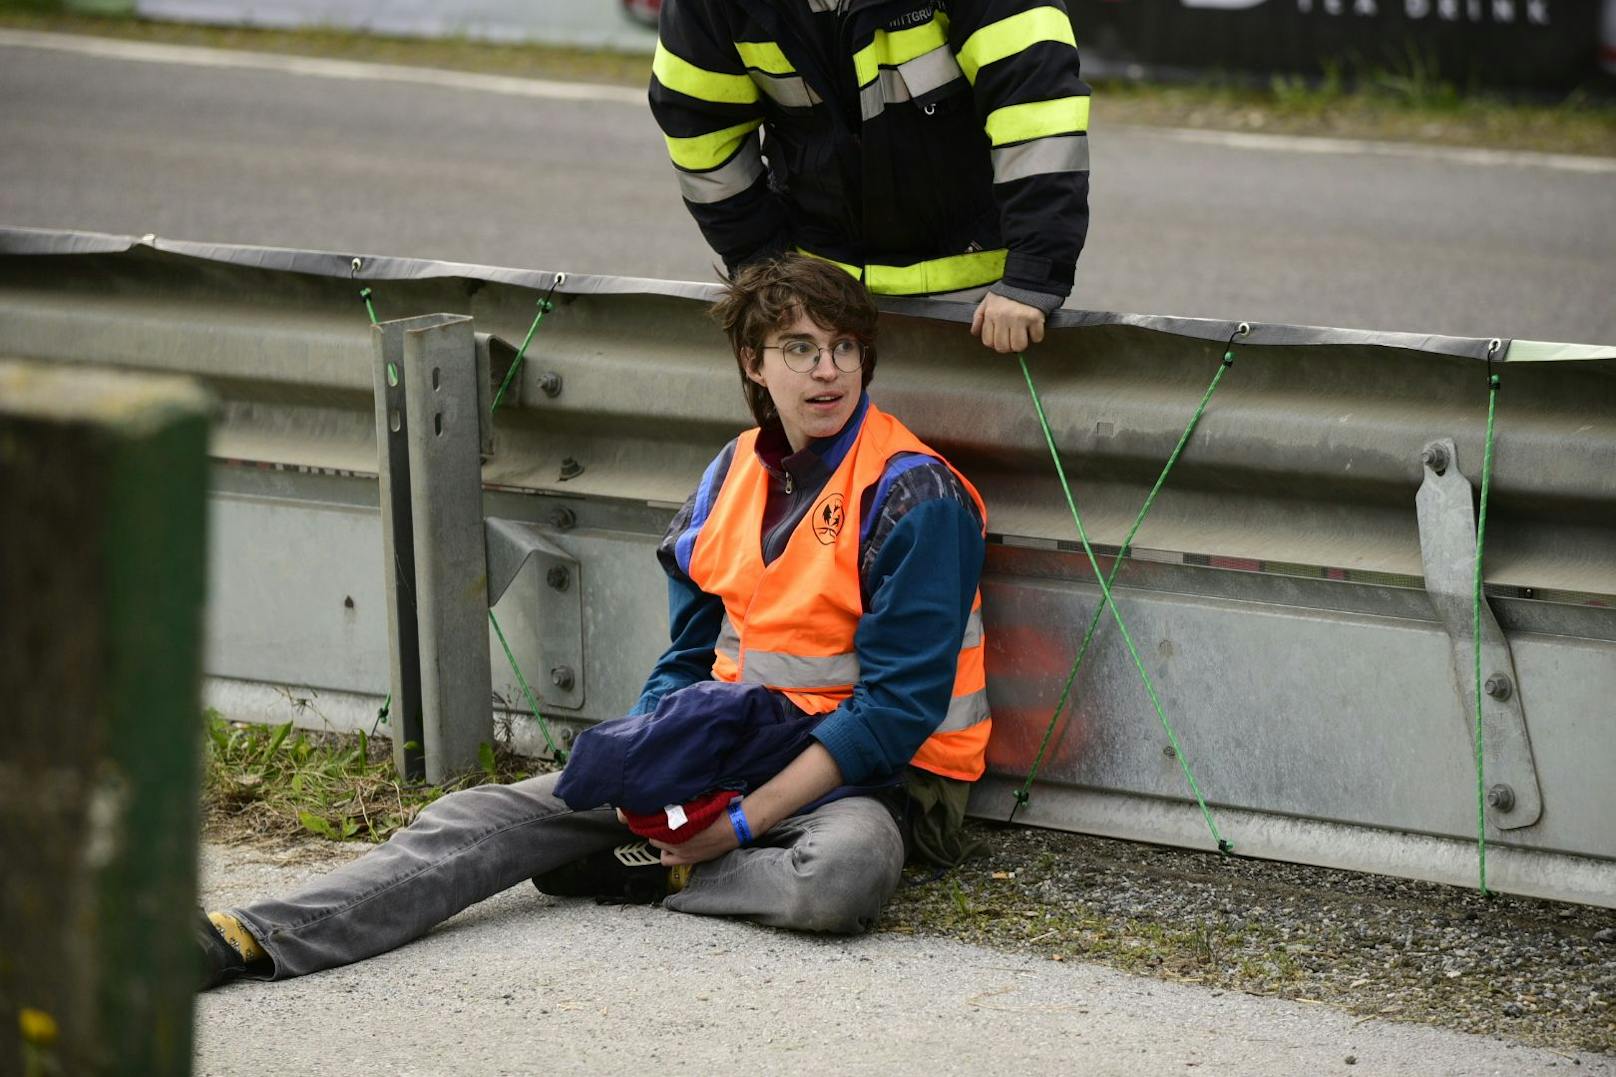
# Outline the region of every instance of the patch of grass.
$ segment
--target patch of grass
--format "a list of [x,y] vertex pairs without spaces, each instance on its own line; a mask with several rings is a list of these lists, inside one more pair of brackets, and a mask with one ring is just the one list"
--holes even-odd
[[[1213,74],[1193,84],[1168,85],[1126,80],[1095,81],[1094,130],[1133,125],[1244,131],[1616,156],[1616,101],[1580,91],[1555,102],[1468,91],[1440,77],[1433,64],[1413,53],[1395,66],[1330,65],[1319,80],[1279,74],[1265,86]],[[120,17],[99,17],[50,11],[50,0],[0,0],[0,25],[143,40],[432,67],[488,73],[644,87],[649,76],[650,56],[539,45],[486,43],[459,38],[433,40],[382,36],[335,29],[266,29],[203,26]]]
[[490,43],[462,37],[431,39],[379,35],[338,28],[287,29],[201,25],[116,16],[97,16],[46,10],[50,0],[0,0],[0,26],[166,43],[430,67],[500,75],[596,82],[644,88],[649,78],[651,55],[532,44]]
[[1100,82],[1095,85],[1094,129],[1118,125],[1154,126],[1393,141],[1616,157],[1616,102],[1573,92],[1560,101],[1514,100],[1495,94],[1460,92],[1456,87],[1427,77],[1380,71],[1349,86],[1338,76],[1315,81],[1295,76],[1275,76],[1266,87],[1214,80],[1198,84],[1165,86],[1127,82]]
[[330,840],[380,842],[414,819],[419,811],[446,793],[484,783],[518,781],[544,769],[540,761],[517,756],[498,743],[482,745],[480,769],[441,786],[416,785],[400,780],[393,763],[390,745],[364,734],[318,733],[295,729],[290,722],[277,726],[232,722],[211,709],[204,715],[206,734],[203,800],[208,837],[232,842],[252,838],[288,839],[313,835]]

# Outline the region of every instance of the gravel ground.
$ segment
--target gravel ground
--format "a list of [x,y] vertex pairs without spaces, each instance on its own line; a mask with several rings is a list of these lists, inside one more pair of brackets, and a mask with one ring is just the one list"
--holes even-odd
[[1079,960],[1216,988],[1332,1005],[1360,1015],[1487,1034],[1553,1049],[1616,1053],[1616,916],[1611,910],[1506,896],[1483,897],[1476,891],[1393,878],[1165,848],[1057,832],[972,822],[990,852],[941,880],[913,871],[883,917],[881,930],[953,938],[1057,960]]
[[[275,984],[240,982],[198,998],[196,1068],[198,1075],[298,1074],[325,1077],[378,1077],[383,1074],[750,1073],[886,1077],[894,1073],[999,1077],[1077,1073],[1092,1077],[1171,1073],[1279,1077],[1301,1074],[1363,1074],[1378,1077],[1484,1077],[1616,1073],[1616,1057],[1350,1014],[1338,1008],[1132,974],[1085,960],[1052,961],[1036,953],[1012,953],[951,938],[889,931],[851,938],[818,937],[642,907],[599,908],[589,901],[548,898],[524,883],[466,910],[414,944],[355,965]],[[315,841],[291,848],[209,844],[203,847],[204,900],[213,908],[290,890],[363,848]]]
[[[1492,1036],[1562,1052],[1616,1053],[1616,914],[1609,910],[1509,896],[1482,897],[1473,891],[1394,878],[1265,861],[1247,860],[1058,832],[972,821],[969,827],[986,842],[987,854],[938,879],[913,868],[883,916],[878,932],[969,943],[1040,959],[1102,965],[1163,980],[1206,985],[1214,993],[1245,993],[1341,1008],[1366,1020],[1400,1021]],[[355,846],[274,834],[244,843],[240,832],[208,836],[270,852],[278,865],[328,865],[353,856]]]

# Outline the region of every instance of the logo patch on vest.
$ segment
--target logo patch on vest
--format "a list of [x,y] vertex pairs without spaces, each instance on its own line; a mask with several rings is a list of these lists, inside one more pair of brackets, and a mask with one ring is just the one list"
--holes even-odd
[[822,544],[831,545],[835,541],[843,526],[845,517],[843,493],[837,492],[828,495],[815,505],[811,513],[812,526],[814,535]]

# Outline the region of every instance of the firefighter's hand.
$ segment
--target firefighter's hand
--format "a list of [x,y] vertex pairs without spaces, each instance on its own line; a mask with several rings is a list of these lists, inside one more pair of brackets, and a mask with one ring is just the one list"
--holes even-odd
[[974,314],[970,331],[986,346],[1002,354],[1026,351],[1031,343],[1040,343],[1044,337],[1045,314],[1040,310],[991,291],[982,299]]

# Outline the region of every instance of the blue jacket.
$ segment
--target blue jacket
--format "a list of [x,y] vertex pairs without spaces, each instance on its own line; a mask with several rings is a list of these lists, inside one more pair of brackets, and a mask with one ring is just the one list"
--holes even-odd
[[665,695],[654,711],[596,725],[578,736],[555,792],[573,810],[585,810],[607,804],[646,814],[717,789],[734,789],[745,794],[770,779],[813,743],[812,731],[825,716],[807,716],[761,685],[704,681]]

